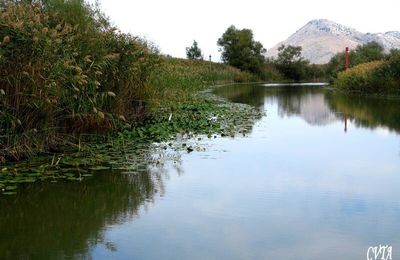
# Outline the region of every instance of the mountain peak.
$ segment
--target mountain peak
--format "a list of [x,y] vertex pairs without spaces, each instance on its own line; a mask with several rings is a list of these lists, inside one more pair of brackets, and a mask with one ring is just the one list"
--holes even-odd
[[364,44],[368,42],[375,41],[379,43],[384,47],[385,51],[388,51],[393,48],[400,48],[400,32],[394,31],[384,33],[380,33],[370,34],[372,33],[363,34],[355,29],[335,22],[327,19],[315,19],[310,21],[298,30],[287,39],[272,48],[267,52],[267,56],[272,57],[277,55],[278,51],[278,47],[282,44],[300,46],[302,47],[302,55],[312,63],[320,64],[329,62],[330,58],[334,56],[338,52],[342,52],[346,46],[352,49],[361,44]]
[[362,34],[356,30],[355,29],[335,22],[327,19],[315,19],[310,21],[298,31],[315,31],[319,33],[326,34],[346,35],[357,34]]
[[310,21],[305,25],[325,25],[336,24],[335,22],[327,19],[314,19]]

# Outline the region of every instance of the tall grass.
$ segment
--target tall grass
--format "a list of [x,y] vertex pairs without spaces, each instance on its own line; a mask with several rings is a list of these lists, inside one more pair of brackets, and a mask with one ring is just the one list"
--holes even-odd
[[[45,1],[41,3],[5,2],[1,8],[0,23],[0,159],[5,157],[17,159],[38,151],[43,151],[57,146],[65,139],[64,133],[104,132],[118,127],[119,122],[139,118],[143,113],[142,101],[145,97],[148,86],[149,77],[158,62],[158,55],[154,48],[144,41],[128,34],[124,34],[109,26],[108,22],[92,7],[78,1]],[[72,6],[82,9],[82,15],[73,18],[65,12]]]
[[217,63],[211,63],[207,61],[199,60],[191,60],[175,58],[162,57],[160,65],[154,70],[150,79],[149,99],[153,106],[169,103],[174,103],[187,100],[192,98],[194,93],[214,85],[225,83],[259,81],[258,77],[250,73],[241,71],[238,69],[225,64]]

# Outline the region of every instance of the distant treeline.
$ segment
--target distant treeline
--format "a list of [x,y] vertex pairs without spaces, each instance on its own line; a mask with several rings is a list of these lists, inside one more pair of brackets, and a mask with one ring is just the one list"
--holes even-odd
[[[348,91],[355,91],[377,93],[395,93],[398,89],[399,78],[398,73],[398,63],[399,50],[393,50],[388,54],[384,53],[383,47],[376,42],[372,42],[359,46],[355,49],[349,52],[350,68],[348,72],[344,73],[345,67],[345,52],[338,53],[326,64],[319,65],[311,63],[302,57],[302,46],[281,45],[278,49],[278,53],[277,57],[266,59],[264,55],[267,51],[260,42],[254,40],[252,30],[248,29],[238,29],[232,24],[223,34],[218,40],[217,43],[222,53],[221,57],[222,61],[241,70],[249,72],[266,81],[329,81],[339,88]],[[187,48],[187,55],[188,59],[204,59],[196,40],[192,46]],[[363,64],[356,68],[358,64]]]
[[[239,29],[232,25],[224,32],[217,42],[221,52],[221,58],[223,62],[244,71],[251,73],[263,81],[301,81],[308,80],[319,81],[325,79],[325,75],[324,66],[312,64],[301,56],[302,47],[296,46],[280,46],[277,58],[265,59],[266,50],[260,42],[253,39],[253,32],[249,29]],[[196,41],[193,41],[192,46],[186,48],[187,59],[197,59],[202,60],[204,56]]]

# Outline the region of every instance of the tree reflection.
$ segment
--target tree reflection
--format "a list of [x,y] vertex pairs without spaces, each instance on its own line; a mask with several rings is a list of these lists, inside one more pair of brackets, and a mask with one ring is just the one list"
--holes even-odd
[[[165,193],[166,164],[159,164],[155,167],[151,165],[147,166],[147,170],[130,174],[126,174],[115,172],[105,172],[97,173],[91,178],[79,183],[42,183],[22,187],[14,197],[0,197],[0,206],[1,210],[0,221],[1,236],[0,241],[0,259],[39,259],[90,258],[90,249],[97,244],[103,244],[110,250],[118,250],[111,242],[104,240],[105,231],[109,225],[118,225],[138,216],[139,212],[142,207],[146,208],[154,202],[157,194],[161,196]],[[179,165],[180,161],[175,159],[174,164]]]
[[346,119],[352,121],[356,126],[374,129],[380,127],[387,128],[398,133],[400,132],[400,100],[396,99],[366,97],[364,96],[350,96],[313,86],[289,86],[269,87],[254,85],[237,85],[220,88],[216,92],[220,95],[234,102],[244,103],[259,107],[264,107],[267,102],[276,102],[278,109],[278,115],[282,117],[300,116],[311,125],[323,126],[341,120],[345,125]]
[[400,100],[396,99],[392,99],[375,97],[351,96],[345,95],[338,93],[330,92],[325,95],[327,103],[332,110],[346,113],[348,118],[357,126],[360,127],[373,129],[380,128],[388,128],[388,130],[394,131],[399,134],[400,130]]

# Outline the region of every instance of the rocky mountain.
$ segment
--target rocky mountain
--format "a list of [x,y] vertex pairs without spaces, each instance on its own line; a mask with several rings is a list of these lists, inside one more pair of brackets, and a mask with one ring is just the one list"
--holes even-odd
[[303,57],[307,59],[312,63],[320,64],[327,63],[333,55],[344,50],[346,46],[352,49],[359,45],[374,41],[379,42],[384,48],[386,52],[393,48],[400,48],[400,31],[392,31],[384,33],[362,33],[353,28],[342,25],[326,19],[319,19],[310,21],[287,39],[267,51],[267,57],[273,57],[277,55],[278,51],[278,47],[282,44],[300,46],[303,48],[302,53]]

